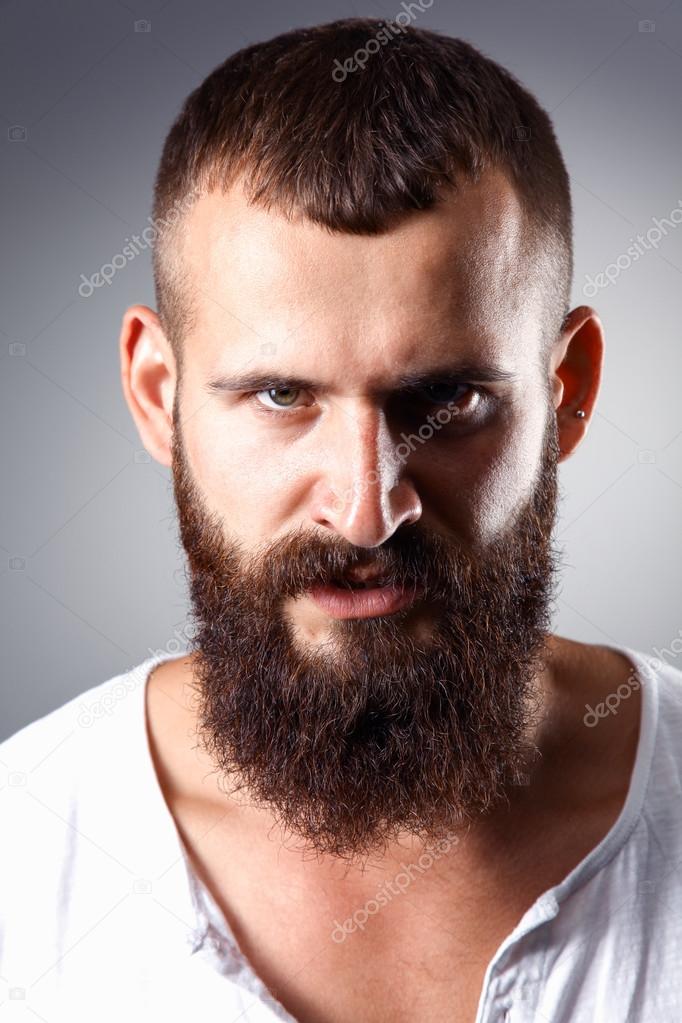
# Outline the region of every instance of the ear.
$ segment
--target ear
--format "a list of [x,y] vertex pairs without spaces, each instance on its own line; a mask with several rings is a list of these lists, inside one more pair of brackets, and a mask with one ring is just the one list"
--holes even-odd
[[177,381],[175,357],[163,331],[157,313],[142,304],[129,307],[123,317],[120,338],[120,357],[123,392],[144,447],[159,463],[170,468],[172,463],[171,446],[173,430],[173,404]]
[[[559,461],[563,461],[572,454],[585,436],[594,411],[602,374],[604,347],[604,332],[598,315],[590,306],[579,306],[568,313],[563,322],[561,331],[550,357],[549,376],[557,418],[560,453]],[[585,413],[584,417],[575,416],[579,409]]]

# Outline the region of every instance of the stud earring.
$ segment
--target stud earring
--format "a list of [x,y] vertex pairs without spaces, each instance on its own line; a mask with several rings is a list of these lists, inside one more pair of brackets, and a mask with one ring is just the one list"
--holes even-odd
[[585,418],[586,414],[584,410],[580,409],[575,412],[576,417],[581,418]]

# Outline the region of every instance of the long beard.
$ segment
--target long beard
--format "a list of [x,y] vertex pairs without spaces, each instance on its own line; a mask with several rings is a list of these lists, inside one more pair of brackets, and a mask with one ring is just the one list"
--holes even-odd
[[417,641],[404,626],[411,609],[373,619],[330,620],[328,644],[306,648],[294,634],[282,607],[284,598],[302,596],[311,583],[369,559],[367,550],[302,529],[251,555],[226,536],[221,520],[207,512],[189,470],[176,422],[173,474],[181,537],[189,561],[199,738],[217,769],[226,795],[245,790],[251,803],[267,808],[285,833],[301,840],[305,849],[349,859],[382,851],[402,834],[438,840],[507,799],[511,785],[522,783],[538,752],[530,737],[540,702],[534,681],[541,669],[549,627],[557,558],[550,542],[557,503],[557,438],[550,418],[538,479],[531,499],[504,536],[474,553],[419,525],[401,528],[382,547],[371,549],[372,562],[398,581],[423,585],[433,616],[429,637]]

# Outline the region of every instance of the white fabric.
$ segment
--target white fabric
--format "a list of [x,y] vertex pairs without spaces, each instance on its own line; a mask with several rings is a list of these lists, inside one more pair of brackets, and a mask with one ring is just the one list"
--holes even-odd
[[[161,654],[91,689],[18,732],[0,746],[0,1023],[23,1021],[198,1021],[202,1023],[268,1023],[293,1020],[249,967],[213,898],[195,877],[161,791],[148,747],[144,699],[147,676],[156,665],[176,654]],[[620,647],[636,668],[642,687],[642,724],[629,793],[619,818],[600,844],[558,885],[542,894],[499,947],[486,972],[476,1023],[681,1023],[682,1011],[682,671],[667,665],[654,667],[641,652]]]

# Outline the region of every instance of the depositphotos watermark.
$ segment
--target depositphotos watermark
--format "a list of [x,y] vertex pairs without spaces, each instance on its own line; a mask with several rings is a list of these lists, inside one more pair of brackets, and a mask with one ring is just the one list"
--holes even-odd
[[364,47],[359,48],[354,54],[342,63],[336,58],[333,66],[332,77],[335,82],[341,83],[352,73],[359,69],[364,68],[370,56],[378,51],[396,36],[404,32],[404,27],[433,5],[434,0],[417,0],[417,2],[408,2],[404,0],[401,4],[402,10],[391,20],[383,23],[377,32],[367,42]]
[[667,236],[667,228],[673,228],[682,223],[682,199],[679,199],[676,207],[671,210],[667,217],[660,219],[655,217],[651,218],[654,225],[647,231],[646,235],[638,234],[636,237],[639,244],[630,245],[625,253],[622,253],[600,273],[593,278],[589,274],[585,274],[585,283],[582,289],[584,296],[591,299],[601,289],[615,282],[622,272],[630,268],[645,252],[651,249],[656,249],[663,237]]
[[[593,708],[590,704],[585,705],[586,712],[583,718],[583,723],[588,727],[595,727],[599,720],[616,713],[623,699],[627,699],[630,695],[641,687],[641,682],[637,669],[632,667],[626,681]],[[653,648],[655,656],[651,658],[647,657],[645,661],[645,673],[650,675],[661,670],[668,661],[668,657],[676,658],[682,651],[682,629],[678,629],[678,635],[670,642],[670,647],[658,648]]]
[[[411,452],[415,450],[417,444],[423,444],[430,440],[436,432],[444,427],[454,417],[458,415],[460,411],[455,402],[449,402],[446,406],[439,409],[435,414],[426,417],[426,422],[421,425],[416,434],[412,433],[407,435],[403,431],[400,435],[402,439],[395,449],[399,461],[404,463]],[[368,486],[375,484],[378,480],[378,476],[375,470],[371,470],[364,478],[360,488],[349,487],[342,498],[336,498],[332,507],[336,513],[340,513],[346,504],[353,500],[355,496],[363,496]]]
[[427,845],[427,851],[420,856],[416,864],[401,864],[401,869],[392,880],[383,882],[378,888],[374,898],[370,899],[342,923],[334,919],[335,926],[331,934],[332,940],[338,943],[345,941],[346,937],[357,930],[364,930],[368,919],[389,903],[394,896],[403,894],[415,878],[413,871],[422,874],[429,870],[435,861],[448,852],[460,839],[452,832],[433,845]]
[[81,701],[77,722],[80,727],[89,728],[98,720],[105,716],[111,715],[115,705],[121,701],[130,693],[137,689],[141,680],[133,674],[125,674],[95,701],[88,705]]
[[[89,728],[98,720],[113,713],[115,706],[119,703],[130,693],[136,690],[145,680],[145,676],[141,672],[124,674],[96,700],[88,704],[81,701],[77,722],[80,727]],[[191,622],[187,622],[182,628],[174,630],[173,636],[164,647],[155,649],[148,648],[151,657],[157,658],[184,652],[195,633],[197,627]]]
[[151,657],[162,657],[166,655],[178,654],[185,651],[191,640],[195,637],[197,630],[195,623],[188,621],[183,625],[181,629],[176,628],[173,632],[173,637],[161,648],[148,648]]
[[154,219],[148,216],[149,225],[141,233],[125,239],[125,243],[120,252],[114,255],[109,262],[105,263],[89,277],[82,273],[78,293],[83,298],[89,298],[95,290],[105,285],[110,285],[117,272],[125,267],[143,250],[153,245],[160,231],[174,222],[200,195],[199,189],[195,188],[174,203],[166,216]]
[[584,725],[591,728],[596,726],[599,720],[617,712],[622,700],[626,699],[634,692],[641,688],[641,683],[637,670],[632,668],[626,681],[618,686],[617,690],[611,693],[593,708],[589,704],[585,704],[586,712],[583,718]]

